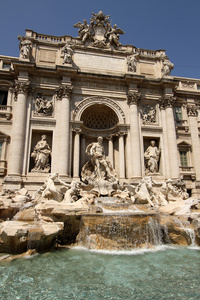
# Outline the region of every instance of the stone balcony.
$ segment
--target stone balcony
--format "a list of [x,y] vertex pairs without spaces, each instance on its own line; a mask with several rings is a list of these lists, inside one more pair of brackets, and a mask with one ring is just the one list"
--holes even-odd
[[8,106],[4,105],[0,105],[0,118],[7,118],[5,119],[10,120],[12,115],[11,110],[12,112],[12,106],[6,105]]

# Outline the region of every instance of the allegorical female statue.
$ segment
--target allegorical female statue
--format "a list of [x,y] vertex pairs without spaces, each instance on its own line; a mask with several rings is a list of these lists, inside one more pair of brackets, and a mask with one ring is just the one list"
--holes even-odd
[[49,145],[46,140],[46,135],[42,135],[41,138],[40,142],[39,140],[38,142],[34,148],[33,152],[31,153],[31,157],[34,158],[35,162],[35,165],[34,168],[30,171],[35,172],[48,172],[50,171],[50,167],[49,160],[51,154],[51,150]]
[[157,173],[158,171],[158,165],[160,154],[160,149],[157,148],[155,144],[155,141],[151,141],[150,144],[150,145],[145,152],[144,155],[146,163],[146,173]]

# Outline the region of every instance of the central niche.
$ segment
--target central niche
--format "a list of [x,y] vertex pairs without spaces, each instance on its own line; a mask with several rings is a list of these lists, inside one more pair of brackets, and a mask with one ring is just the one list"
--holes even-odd
[[118,118],[116,114],[112,109],[105,105],[101,104],[96,104],[89,107],[83,112],[81,117],[81,121],[83,121],[83,125],[88,128],[93,129],[108,129],[113,127],[119,122]]

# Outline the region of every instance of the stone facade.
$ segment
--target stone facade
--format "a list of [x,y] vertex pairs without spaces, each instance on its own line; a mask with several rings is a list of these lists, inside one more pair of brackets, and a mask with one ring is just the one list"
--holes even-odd
[[[38,189],[44,181],[48,173],[59,173],[60,177],[67,182],[80,178],[82,166],[91,159],[85,151],[88,145],[96,141],[98,136],[102,136],[106,156],[115,170],[120,181],[135,184],[148,173],[154,180],[177,179],[181,177],[185,180],[187,191],[193,195],[200,195],[200,150],[199,129],[200,79],[194,79],[175,77],[169,75],[174,66],[166,55],[164,50],[152,50],[140,49],[130,45],[121,45],[119,36],[124,33],[117,25],[111,26],[109,17],[100,12],[93,15],[89,23],[85,20],[74,25],[78,30],[78,38],[65,35],[60,37],[40,34],[27,29],[24,37],[19,36],[20,46],[19,57],[0,56],[0,177],[1,189],[19,189],[24,187],[32,193]],[[151,159],[145,155],[153,140],[156,151],[156,167],[147,169]]]

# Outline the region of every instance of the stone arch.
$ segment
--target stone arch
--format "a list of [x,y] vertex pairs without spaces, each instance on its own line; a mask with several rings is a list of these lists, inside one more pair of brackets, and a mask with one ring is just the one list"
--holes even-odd
[[112,110],[114,111],[118,118],[120,124],[125,124],[126,122],[125,114],[123,110],[114,100],[110,99],[111,98],[96,96],[98,97],[93,96],[95,97],[89,97],[81,101],[76,107],[74,111],[73,118],[74,121],[81,121],[81,117],[83,112],[88,108],[96,104],[100,105],[104,105],[108,107]]

